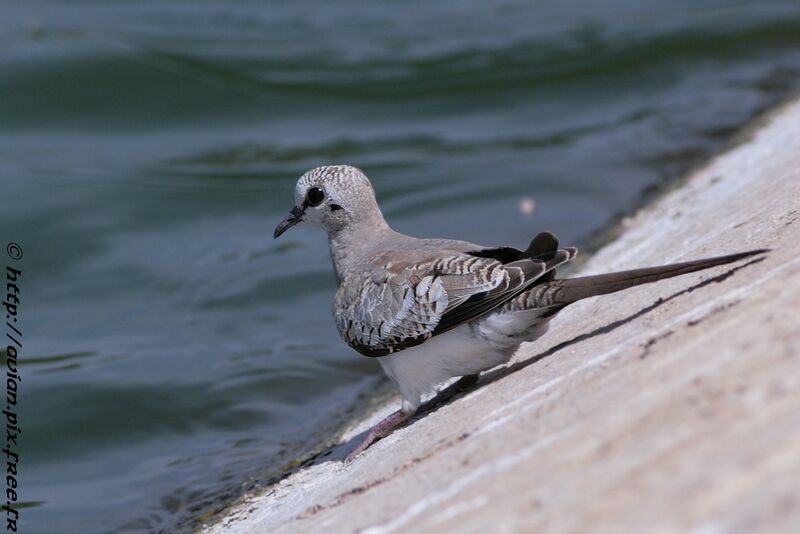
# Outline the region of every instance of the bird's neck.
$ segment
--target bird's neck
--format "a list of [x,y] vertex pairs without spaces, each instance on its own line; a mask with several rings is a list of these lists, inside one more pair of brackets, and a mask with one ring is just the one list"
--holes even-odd
[[352,224],[328,235],[331,257],[338,284],[342,281],[343,273],[357,265],[366,261],[377,245],[388,235],[394,233],[382,217],[377,219]]

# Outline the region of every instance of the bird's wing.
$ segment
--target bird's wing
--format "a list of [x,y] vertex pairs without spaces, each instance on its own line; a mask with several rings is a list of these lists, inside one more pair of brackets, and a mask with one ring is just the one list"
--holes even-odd
[[524,259],[505,264],[495,259],[457,252],[415,263],[392,260],[392,253],[385,253],[370,262],[370,268],[345,274],[334,302],[334,313],[340,335],[352,347],[364,355],[378,357],[417,345],[432,337],[480,316],[514,297],[555,266],[571,259],[566,251],[558,251],[552,260]]

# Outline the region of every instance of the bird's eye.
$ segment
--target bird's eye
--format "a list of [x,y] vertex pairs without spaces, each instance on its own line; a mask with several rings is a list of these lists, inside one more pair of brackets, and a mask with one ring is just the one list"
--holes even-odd
[[313,207],[319,205],[323,201],[325,197],[325,193],[321,188],[317,187],[311,187],[307,192],[306,199],[309,205]]

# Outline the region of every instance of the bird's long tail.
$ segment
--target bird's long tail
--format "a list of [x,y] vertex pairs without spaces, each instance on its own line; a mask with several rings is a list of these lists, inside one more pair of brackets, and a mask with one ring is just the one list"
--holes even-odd
[[636,269],[605,274],[565,279],[554,280],[535,286],[524,294],[524,309],[555,307],[561,307],[585,298],[612,293],[636,286],[690,273],[721,265],[728,264],[749,257],[766,253],[769,249],[760,249],[746,252],[655,267]]

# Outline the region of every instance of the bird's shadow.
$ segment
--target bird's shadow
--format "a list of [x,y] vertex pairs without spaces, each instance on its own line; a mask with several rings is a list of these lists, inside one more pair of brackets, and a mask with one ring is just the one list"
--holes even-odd
[[[668,302],[706,286],[724,281],[738,271],[766,259],[761,257],[730,269],[725,272],[692,285],[667,297],[663,297],[627,316],[557,344],[544,351],[524,360],[483,373],[480,377],[474,374],[463,377],[440,392],[434,397],[420,406],[415,415],[401,426],[407,426],[425,417],[458,398],[478,388],[483,387],[551,356],[568,347],[600,335],[606,334],[645,315]],[[345,442],[334,446],[304,464],[319,463],[344,460],[351,451],[355,449],[368,433],[367,429]]]

